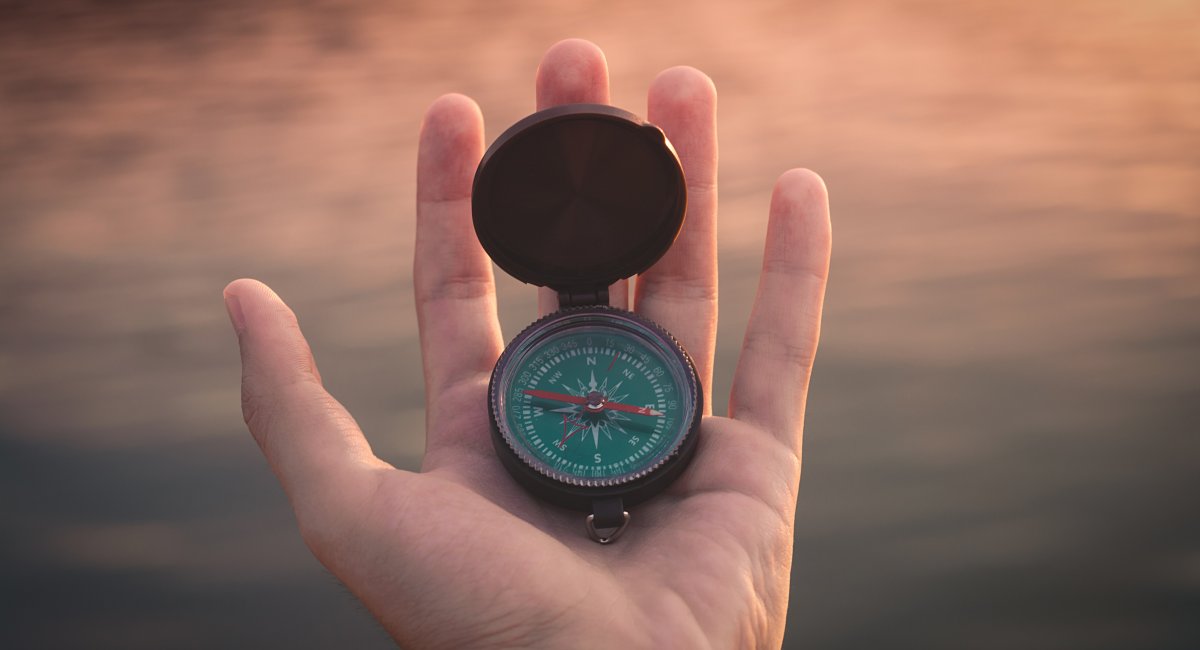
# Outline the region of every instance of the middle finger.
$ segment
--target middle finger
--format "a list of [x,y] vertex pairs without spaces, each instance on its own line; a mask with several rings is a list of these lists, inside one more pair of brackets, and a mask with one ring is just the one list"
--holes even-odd
[[675,242],[657,263],[638,277],[636,302],[638,311],[668,329],[683,345],[692,357],[704,388],[705,412],[711,413],[711,382],[717,323],[717,177],[716,92],[712,81],[697,69],[682,66],[665,70],[652,82],[648,99],[648,119],[663,129],[680,157],[687,185],[687,210],[684,225]]
[[[540,111],[558,105],[574,103],[609,103],[609,86],[607,65],[603,52],[593,43],[580,39],[567,39],[554,44],[545,54],[538,68],[536,79],[536,109]],[[539,315],[545,315],[558,309],[557,291],[543,287],[538,290]],[[627,280],[621,280],[610,287],[610,304],[623,308],[627,307],[628,284]]]

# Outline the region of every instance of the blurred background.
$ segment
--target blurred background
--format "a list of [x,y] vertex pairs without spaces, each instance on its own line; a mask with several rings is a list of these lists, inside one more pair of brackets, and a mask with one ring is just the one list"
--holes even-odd
[[[390,647],[385,633],[304,549],[284,497],[240,421],[237,348],[220,299],[223,284],[242,275],[266,280],[297,310],[330,390],[354,412],[380,456],[402,467],[417,468],[423,448],[422,386],[411,280],[416,133],[424,108],[442,92],[464,92],[481,102],[490,138],[533,109],[532,75],[544,50],[562,37],[589,37],[607,52],[616,104],[644,114],[644,91],[658,70],[685,62],[709,72],[721,92],[721,325],[714,395],[722,413],[756,281],[770,185],[787,167],[809,166],[826,177],[834,209],[835,249],[823,337],[811,393],[786,648],[1196,648],[1200,638],[1200,4],[1182,0],[799,2],[464,2],[54,1],[0,1],[0,645],[6,648]],[[502,320],[509,338],[536,316],[534,290],[501,276]]]

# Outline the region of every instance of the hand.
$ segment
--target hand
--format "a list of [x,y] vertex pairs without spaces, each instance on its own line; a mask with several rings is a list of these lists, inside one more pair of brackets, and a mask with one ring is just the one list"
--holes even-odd
[[[473,173],[484,148],[481,113],[469,98],[449,94],[431,105],[420,130],[414,278],[426,390],[426,453],[420,474],[397,470],[375,456],[353,419],[325,389],[294,315],[268,287],[252,280],[233,281],[224,292],[242,352],[244,419],[291,500],[302,535],[316,557],[353,592],[405,648],[545,647],[550,648],[688,648],[777,647],[783,642],[806,395],[817,341],[830,251],[830,227],[825,186],[814,173],[795,169],[780,176],[772,197],[762,276],[732,388],[729,418],[705,414],[697,454],[686,472],[665,492],[633,509],[633,521],[618,544],[601,547],[583,534],[583,514],[550,506],[525,493],[501,467],[490,442],[486,392],[490,372],[502,348],[491,265],[472,230],[469,198]],[[634,307],[673,333],[691,353],[706,391],[711,384],[717,315],[715,90],[710,80],[695,69],[678,67],[659,74],[649,90],[647,118],[664,129],[685,165],[689,203],[684,229],[670,251],[637,281],[634,300],[623,281],[612,288],[613,304]],[[547,52],[537,74],[537,108],[571,102],[608,102],[607,69],[602,53],[590,42],[561,41]],[[554,294],[542,290],[541,311],[554,309]]]

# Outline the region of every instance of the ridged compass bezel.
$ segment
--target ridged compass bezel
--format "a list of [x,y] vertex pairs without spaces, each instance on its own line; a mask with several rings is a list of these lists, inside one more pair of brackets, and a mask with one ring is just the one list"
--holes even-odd
[[[559,485],[581,499],[610,493],[624,496],[635,501],[651,494],[637,495],[639,484],[649,484],[670,462],[687,461],[694,446],[699,415],[703,410],[702,396],[693,362],[682,346],[672,335],[652,321],[633,312],[606,306],[589,306],[564,309],[545,316],[527,327],[508,345],[495,367],[489,385],[489,410],[497,451],[519,462],[506,464],[512,472],[517,466]],[[622,330],[645,339],[646,343],[673,357],[680,376],[676,377],[685,401],[672,445],[650,464],[636,471],[610,477],[583,477],[556,471],[518,442],[508,423],[504,406],[505,393],[513,378],[505,374],[519,357],[540,340],[557,332],[585,324],[593,324]],[[560,495],[560,501],[573,499]]]

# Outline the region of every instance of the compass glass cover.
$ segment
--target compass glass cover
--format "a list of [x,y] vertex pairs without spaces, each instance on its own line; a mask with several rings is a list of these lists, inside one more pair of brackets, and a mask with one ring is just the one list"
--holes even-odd
[[502,437],[524,462],[542,474],[567,483],[582,486],[611,486],[638,479],[657,468],[678,449],[694,415],[693,393],[689,380],[689,368],[672,342],[637,321],[607,314],[603,318],[593,314],[551,321],[530,333],[516,348],[500,374],[496,405]]

